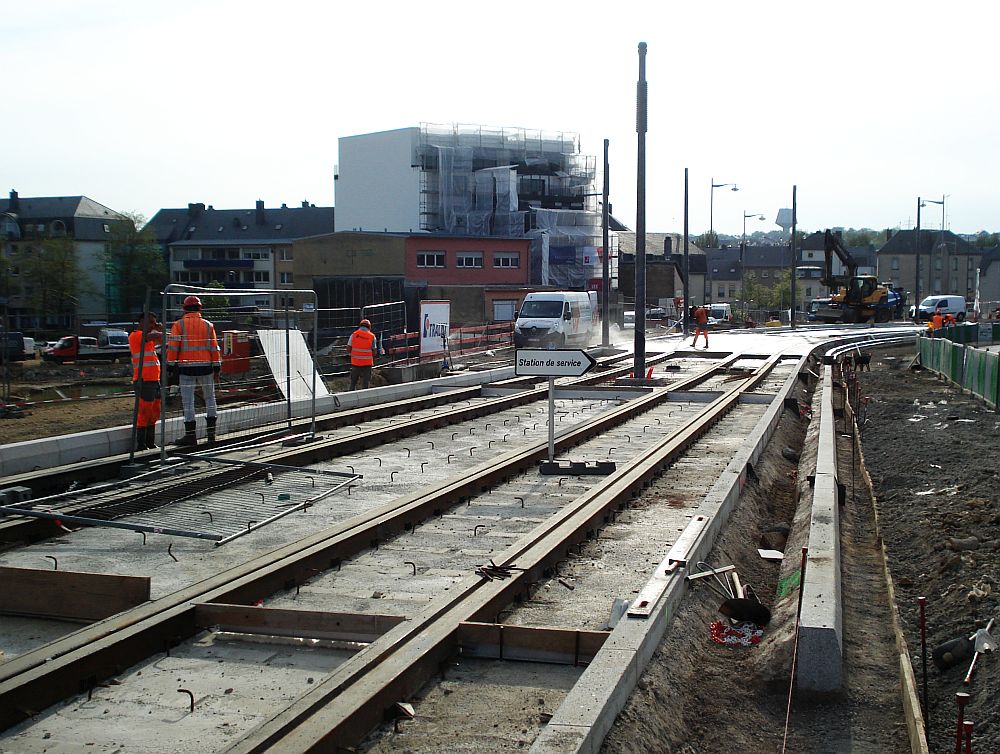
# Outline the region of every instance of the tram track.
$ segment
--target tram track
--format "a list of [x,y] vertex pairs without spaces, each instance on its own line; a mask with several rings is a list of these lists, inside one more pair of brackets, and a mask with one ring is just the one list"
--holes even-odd
[[[0,722],[6,727],[52,703],[80,691],[87,690],[152,653],[158,652],[199,630],[192,605],[196,602],[229,602],[254,601],[258,596],[304,583],[319,570],[328,570],[350,554],[413,526],[465,496],[470,495],[536,463],[545,453],[544,442],[507,453],[503,463],[495,462],[437,488],[374,509],[371,513],[302,541],[295,542],[254,561],[226,571],[190,587],[77,632],[14,659],[0,667],[0,697],[3,701]],[[632,401],[583,427],[576,427],[559,435],[560,447],[568,447],[665,398],[669,390],[656,390]],[[731,362],[724,359],[690,378],[677,382],[675,387],[688,389]]]

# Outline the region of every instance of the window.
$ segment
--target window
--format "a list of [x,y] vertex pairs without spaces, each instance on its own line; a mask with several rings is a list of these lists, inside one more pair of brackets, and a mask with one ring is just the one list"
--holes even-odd
[[731,285],[730,287],[729,285],[729,297],[733,299],[736,295],[736,290],[735,285]]
[[723,286],[719,286],[718,292],[718,296],[721,297],[725,297],[726,293],[725,292],[725,287]]
[[[279,254],[279,259],[282,261],[293,261],[293,253],[291,248],[281,248]],[[276,227],[280,229],[280,225]]]
[[456,255],[456,267],[461,268],[482,268],[484,260],[482,251],[459,251]]
[[934,294],[940,294],[942,289],[941,282],[941,277],[936,277],[933,284]]
[[493,256],[493,264],[494,268],[519,268],[520,264],[520,256],[519,252],[495,252]]
[[810,250],[807,254],[807,258],[809,259],[813,259],[814,257],[814,253],[811,251]]
[[952,257],[951,262],[951,267],[952,271],[957,271],[958,269],[958,258],[956,257]]
[[172,260],[176,262],[201,259],[201,249],[194,249],[186,248],[184,249],[175,249],[171,251]]
[[110,233],[110,228],[109,224],[103,224],[103,229],[104,233]]
[[270,282],[270,271],[262,270],[243,271],[243,282]]
[[939,257],[934,260],[934,269],[939,271],[942,270],[942,259]]
[[295,304],[295,298],[292,296],[287,297],[283,296],[279,298],[279,307],[285,307],[294,308]]
[[891,270],[899,270],[899,258],[894,256],[895,257],[891,257]]
[[270,253],[269,249],[261,247],[250,247],[241,249],[241,258],[244,260],[266,260],[270,258]]
[[445,268],[445,253],[442,251],[417,252],[417,268]]
[[201,276],[199,271],[174,271],[173,276],[174,282],[181,283],[197,283],[201,282]]
[[283,284],[291,284],[293,281],[293,272],[279,272],[279,282]]
[[806,287],[805,290],[805,296],[808,297],[812,297],[812,287]]

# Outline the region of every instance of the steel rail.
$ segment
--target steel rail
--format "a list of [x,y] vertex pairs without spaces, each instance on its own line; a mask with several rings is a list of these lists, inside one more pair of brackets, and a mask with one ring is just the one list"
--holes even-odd
[[[268,463],[301,466],[370,449],[388,441],[494,413],[540,400],[547,394],[547,387],[528,388],[516,394],[487,399],[477,404],[450,408],[436,414],[392,423],[390,426],[370,429],[348,437],[321,439],[309,444],[286,449],[277,449],[263,457]],[[427,395],[417,399],[398,401],[382,406],[354,409],[317,421],[317,427],[327,430],[339,427],[359,425],[374,419],[387,418],[414,411],[413,402],[419,403],[419,409],[441,405],[447,402],[439,400],[427,402]],[[0,521],[0,542],[31,542],[65,533],[42,518],[17,518]],[[690,377],[670,386],[674,390],[688,390],[742,357],[733,355]],[[560,386],[587,385],[615,378],[631,370],[631,366],[623,366],[608,371],[567,380]],[[448,403],[481,396],[482,385],[437,395],[450,397]],[[67,507],[60,512],[68,516],[81,513],[87,509],[86,503]],[[651,365],[671,358],[669,353],[648,360]],[[65,471],[59,470],[60,479]]]
[[[185,588],[72,633],[0,665],[0,731],[70,695],[91,689],[99,682],[197,633],[193,602],[252,602],[275,591],[294,588],[356,553],[404,530],[530,467],[547,456],[547,442],[542,441],[517,449],[430,489],[394,501]],[[667,400],[671,386],[651,391],[587,422],[567,428],[556,435],[557,448],[569,448]],[[739,357],[733,356],[678,384],[688,385],[693,380],[706,379]]]
[[227,749],[227,754],[257,754],[268,751],[293,752],[320,752],[356,745],[379,723],[394,703],[413,694],[457,653],[458,624],[493,616],[518,596],[530,592],[530,584],[542,579],[566,550],[609,521],[611,511],[636,494],[667,466],[672,463],[738,403],[741,395],[758,385],[782,358],[776,353],[731,391],[720,395],[686,423],[517,541],[501,557],[492,559],[499,566],[517,566],[510,579],[487,581],[471,576],[406,621],[398,625],[351,658],[290,705]]

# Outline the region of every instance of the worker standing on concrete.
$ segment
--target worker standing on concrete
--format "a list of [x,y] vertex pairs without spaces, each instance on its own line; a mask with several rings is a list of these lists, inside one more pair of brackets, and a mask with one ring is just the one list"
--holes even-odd
[[138,398],[138,411],[136,415],[136,450],[156,449],[155,438],[156,423],[159,419],[161,407],[160,396],[160,382],[161,372],[157,349],[163,338],[162,328],[153,312],[147,312],[139,316],[138,328],[129,334],[128,339],[131,356],[133,388]]
[[371,331],[371,322],[367,319],[362,319],[357,330],[353,332],[348,341],[348,348],[351,363],[350,374],[350,390],[354,392],[360,380],[363,389],[369,388],[374,361],[376,342],[376,337]]
[[944,319],[941,310],[937,309],[931,319],[930,325],[929,329],[933,331],[938,330],[942,328],[944,324]]
[[185,314],[173,324],[168,340],[167,360],[169,369],[174,370],[179,374],[179,382],[183,406],[185,435],[176,443],[180,446],[197,446],[195,400],[195,388],[200,386],[206,406],[207,441],[210,445],[215,442],[217,415],[215,384],[220,381],[221,357],[214,325],[201,316],[202,303],[198,296],[185,297],[182,306]]
[[694,339],[691,345],[692,348],[696,347],[699,334],[704,335],[705,349],[708,349],[708,311],[706,307],[702,306],[693,306],[691,312],[692,316],[695,322],[695,328]]

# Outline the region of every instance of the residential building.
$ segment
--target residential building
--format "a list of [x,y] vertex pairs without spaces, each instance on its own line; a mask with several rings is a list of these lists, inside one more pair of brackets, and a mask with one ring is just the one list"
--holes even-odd
[[[219,209],[200,203],[192,203],[185,209],[160,209],[148,224],[156,240],[165,250],[170,282],[203,287],[219,284],[230,289],[292,290],[298,287],[294,278],[293,242],[297,239],[334,232],[334,207],[320,207],[304,202],[298,207],[265,208],[263,201],[257,201],[254,209]],[[244,297],[236,305],[245,308],[266,319],[287,306],[293,308],[301,304],[291,292],[287,295],[262,293]]]
[[[647,232],[646,237],[646,283],[645,296],[647,306],[672,306],[673,298],[683,297],[683,235],[675,233]],[[635,300],[635,272],[636,232],[622,231],[617,234],[619,249],[619,291],[627,303]],[[704,256],[704,252],[689,239],[689,258],[693,260]],[[700,290],[692,286],[692,298],[697,298]],[[692,262],[692,273],[699,268],[699,263]]]
[[726,303],[735,304],[740,301],[740,292],[741,268],[739,248],[726,247],[718,249],[705,249],[706,265],[705,292],[705,303]]
[[[920,298],[936,294],[948,294],[961,295],[971,302],[975,298],[977,274],[983,255],[982,250],[973,246],[965,239],[951,232],[931,229],[921,231],[919,235],[920,279]],[[902,287],[909,291],[911,304],[916,281],[917,253],[918,246],[916,229],[896,231],[876,253],[879,279],[886,281],[891,281],[894,287]]]
[[530,263],[526,267],[532,284],[572,289],[595,289],[601,279],[601,216],[597,208],[595,184],[596,157],[581,154],[579,135],[570,133],[550,133],[519,128],[491,128],[483,126],[440,126],[425,125],[339,138],[339,163],[335,172],[337,231],[427,232],[466,237],[528,238],[531,243]]
[[[981,317],[986,318],[993,315],[1000,306],[1000,247],[982,250],[982,253],[978,277],[978,299]],[[967,302],[972,305],[973,299],[967,297]]]
[[4,258],[1,295],[6,299],[12,328],[30,331],[49,329],[75,329],[79,323],[90,320],[109,321],[118,315],[113,288],[115,272],[107,262],[115,224],[128,220],[123,215],[85,196],[20,197],[17,191],[11,190],[8,199],[0,199],[0,253]]

